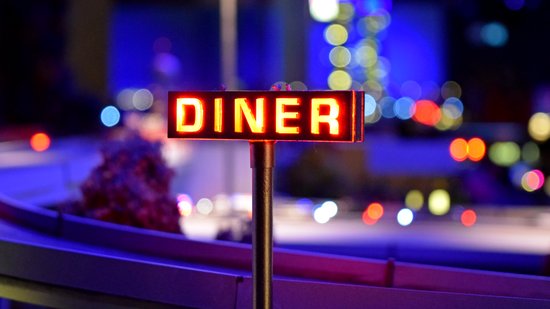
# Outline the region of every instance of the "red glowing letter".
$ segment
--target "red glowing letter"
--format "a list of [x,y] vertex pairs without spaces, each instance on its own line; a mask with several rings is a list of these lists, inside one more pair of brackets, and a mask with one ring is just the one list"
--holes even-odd
[[[196,132],[202,129],[203,123],[203,119],[204,111],[202,102],[198,99],[194,98],[178,98],[176,101],[176,132]],[[186,112],[186,106],[193,106],[195,111],[194,119],[194,123],[190,124],[185,124],[189,118]]]
[[276,98],[276,110],[275,114],[276,118],[276,132],[286,134],[299,134],[299,127],[295,127],[285,126],[285,119],[298,119],[300,115],[298,112],[285,112],[285,106],[292,105],[296,106],[300,104],[297,98]]
[[264,125],[264,104],[265,98],[260,98],[256,99],[256,115],[254,116],[245,98],[235,98],[235,132],[243,132],[242,115],[244,114],[246,120],[250,128],[251,132],[256,133],[264,133],[265,126]]
[[[331,98],[312,98],[311,124],[311,132],[314,134],[320,134],[319,126],[321,122],[327,123],[329,126],[329,133],[332,135],[339,135],[339,123],[337,119],[339,115],[339,106],[336,100]],[[329,115],[320,115],[320,109],[323,104],[329,107]]]

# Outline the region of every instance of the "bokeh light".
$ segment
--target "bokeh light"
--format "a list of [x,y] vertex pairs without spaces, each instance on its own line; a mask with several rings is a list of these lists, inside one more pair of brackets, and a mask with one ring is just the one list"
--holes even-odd
[[329,55],[329,59],[332,65],[336,67],[341,68],[345,67],[350,64],[351,58],[351,54],[349,50],[345,47],[341,46],[336,46],[330,51]]
[[406,226],[410,225],[413,221],[414,217],[414,215],[413,211],[407,208],[402,208],[397,214],[397,220],[398,224],[402,226]]
[[462,224],[467,227],[471,227],[472,226],[476,223],[477,219],[477,215],[475,211],[471,209],[467,209],[462,212],[460,219]]
[[514,142],[496,142],[490,146],[488,155],[490,160],[495,164],[501,166],[509,167],[516,163],[520,158],[520,154],[521,154],[519,146]]
[[321,207],[318,207],[314,209],[313,217],[316,222],[320,224],[324,224],[328,222],[330,219],[330,217],[325,210]]
[[346,90],[350,89],[352,83],[352,79],[350,75],[346,71],[340,70],[335,70],[329,75],[328,80],[328,84],[330,89],[335,90]]
[[447,112],[450,117],[454,119],[458,119],[463,115],[464,107],[462,101],[456,97],[448,97],[444,102],[441,107],[442,110]]
[[419,190],[411,190],[406,194],[405,199],[405,205],[409,208],[415,210],[419,210],[423,207],[424,201],[424,197],[421,191]]
[[353,18],[355,14],[355,10],[354,6],[350,3],[340,3],[339,6],[339,10],[338,14],[336,18],[339,21],[344,22],[348,22]]
[[101,111],[100,118],[100,119],[103,125],[107,127],[112,127],[116,125],[120,122],[121,115],[119,111],[116,107],[109,105],[111,106],[107,106]]
[[154,98],[152,93],[147,89],[138,89],[133,95],[133,100],[132,98],[133,105],[137,110],[142,111],[148,110],[152,105],[154,101]]
[[532,192],[537,190],[543,187],[545,179],[543,173],[539,170],[537,169],[526,172],[522,177],[521,180],[521,185],[524,190],[528,192]]
[[454,81],[446,81],[441,87],[441,96],[443,99],[447,99],[452,97],[459,98],[460,98],[462,94],[462,90],[460,85],[456,82]]
[[544,190],[547,196],[550,196],[550,176],[548,176],[545,181],[544,188]]
[[290,84],[291,90],[300,91],[304,91],[308,90],[308,88],[306,84],[304,82],[300,81],[292,81]]
[[37,152],[41,152],[45,151],[50,148],[51,141],[50,137],[45,133],[41,132],[39,132],[32,135],[29,142],[32,149]]
[[382,117],[390,119],[395,117],[396,116],[394,107],[395,101],[395,99],[391,97],[383,97],[379,102],[380,109],[382,116]]
[[499,22],[491,22],[482,26],[480,31],[480,35],[482,42],[489,46],[496,47],[502,47],[507,43],[508,39],[508,31],[505,25]]
[[317,223],[324,224],[326,223],[336,215],[338,211],[338,207],[336,203],[333,201],[325,201],[319,206],[314,209],[314,211],[313,215],[314,219]]
[[510,167],[509,172],[509,179],[511,183],[520,188],[522,187],[522,179],[523,177],[530,169],[525,163],[519,162]]
[[471,139],[468,142],[468,158],[472,161],[476,162],[482,160],[485,155],[486,151],[486,147],[485,142],[481,139],[476,137]]
[[116,98],[116,103],[119,108],[125,111],[132,110],[134,107],[133,102],[133,98],[134,94],[136,91],[136,89],[130,88],[125,88],[119,92]]
[[415,104],[415,112],[412,118],[417,122],[429,126],[433,126],[440,120],[441,116],[441,112],[439,108],[436,103],[430,100],[418,100]]
[[379,100],[382,97],[384,90],[383,86],[378,82],[374,80],[367,80],[363,85],[363,90],[368,94],[372,96],[375,100]]
[[442,189],[436,189],[429,194],[428,201],[428,208],[430,212],[434,215],[441,216],[447,214],[450,210],[451,203],[449,194],[446,190]]
[[164,53],[159,53],[155,55],[153,62],[153,67],[155,71],[167,77],[175,77],[180,72],[181,66],[181,62],[177,56],[171,53],[167,52],[162,52]]
[[440,120],[436,123],[435,128],[441,131],[444,131],[452,129],[457,129],[462,123],[462,117],[454,118],[453,113],[447,108],[443,108],[443,107],[439,110],[441,110],[441,116]]
[[451,157],[456,161],[460,162],[465,161],[468,157],[468,143],[465,139],[461,138],[455,138],[451,143],[449,149]]
[[382,117],[379,105],[376,105],[374,113],[373,113],[370,115],[365,117],[365,120],[364,120],[366,124],[372,124],[378,122]]
[[186,194],[179,194],[177,197],[177,205],[180,216],[185,217],[187,217],[191,215],[193,208],[193,204],[192,200],[190,196]]
[[207,198],[202,198],[197,201],[196,206],[197,212],[203,215],[207,215],[211,214],[214,208],[214,204],[213,204],[212,200],[211,200]]
[[371,203],[367,208],[367,213],[369,217],[375,220],[379,220],[383,215],[384,214],[384,210],[383,206],[379,203],[375,202],[376,203]]
[[550,137],[550,116],[545,113],[539,112],[531,116],[528,123],[528,131],[530,135],[534,140],[542,142],[547,141]]
[[409,97],[402,97],[395,101],[393,108],[394,108],[394,113],[396,117],[402,120],[406,120],[411,118],[415,113],[416,108],[415,107],[415,103],[413,99]]
[[375,101],[374,97],[368,94],[365,94],[364,97],[364,116],[366,117],[370,116],[375,113],[377,106],[376,99]]
[[414,100],[419,100],[422,94],[422,89],[420,85],[415,81],[410,80],[405,82],[401,85],[400,90],[401,96],[405,97],[409,97],[413,99]]
[[312,18],[317,21],[322,22],[329,22],[336,19],[339,14],[339,9],[338,0],[309,0],[309,11]]
[[378,61],[378,54],[376,50],[372,47],[369,45],[363,45],[361,46],[355,50],[354,54],[354,58],[357,63],[358,64],[362,67],[365,68],[370,68],[374,66]]
[[362,215],[362,219],[365,224],[370,225],[377,223],[379,219],[383,216],[384,212],[384,208],[383,208],[382,204],[378,203],[379,202],[376,202],[369,204],[364,211]]
[[523,145],[521,153],[522,160],[528,163],[532,164],[538,162],[540,158],[540,149],[538,145],[536,143],[532,142],[527,142],[527,143]]
[[321,208],[324,208],[327,213],[327,215],[331,218],[335,217],[338,211],[338,207],[336,203],[333,201],[325,201],[321,206]]
[[421,84],[422,92],[422,97],[425,99],[433,101],[437,101],[439,99],[440,93],[440,89],[439,85],[435,82],[431,81],[426,81]]
[[348,38],[348,32],[346,28],[342,25],[338,24],[332,24],[328,26],[327,26],[324,32],[324,37],[327,43],[328,43],[334,46],[337,46],[345,44]]
[[376,223],[380,220],[384,214],[384,208],[381,203],[377,203],[376,202],[368,205],[363,212],[362,217],[363,222],[368,225],[372,225]]

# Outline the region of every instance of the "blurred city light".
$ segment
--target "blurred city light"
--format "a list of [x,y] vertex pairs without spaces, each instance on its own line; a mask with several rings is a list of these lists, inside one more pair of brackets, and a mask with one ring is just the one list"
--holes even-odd
[[328,84],[330,89],[335,90],[349,90],[351,86],[352,82],[351,76],[346,71],[340,70],[335,70],[329,75],[328,80]]
[[334,67],[342,68],[347,66],[350,63],[351,59],[351,54],[349,50],[345,47],[341,46],[336,46],[330,51],[329,55],[329,59],[331,63]]
[[545,179],[544,174],[539,170],[537,169],[526,172],[522,177],[521,180],[521,185],[524,190],[528,192],[532,192],[537,190],[543,187]]
[[546,113],[539,112],[532,115],[528,123],[528,131],[531,137],[535,140],[540,142],[544,142],[550,138],[550,116]]
[[528,166],[523,162],[519,162],[510,167],[509,172],[509,178],[511,183],[520,188],[522,187],[522,179],[525,174],[530,170]]
[[136,89],[130,88],[124,88],[126,89],[121,90],[116,97],[116,103],[119,108],[125,111],[132,110],[134,107],[133,100],[134,94],[136,91]]
[[214,208],[214,204],[213,203],[210,199],[206,198],[202,198],[197,201],[196,206],[197,212],[203,215],[207,215],[211,214]]
[[406,194],[405,199],[405,205],[409,208],[415,210],[419,210],[423,207],[424,201],[424,197],[421,191],[419,190],[411,190]]
[[324,224],[331,220],[336,215],[338,211],[338,207],[336,203],[333,201],[325,201],[319,206],[314,209],[313,215],[314,219],[317,223]]
[[382,117],[390,119],[395,117],[396,115],[394,106],[396,101],[393,97],[386,96],[380,100],[379,104]]
[[329,22],[337,18],[339,14],[339,0],[309,0],[309,10],[311,17],[315,20],[319,22]]
[[185,217],[187,217],[191,215],[193,208],[193,204],[192,200],[190,196],[186,194],[179,194],[177,197],[177,205],[180,216]]
[[324,37],[327,43],[328,43],[334,46],[339,46],[345,44],[348,38],[348,33],[347,29],[343,26],[339,24],[332,24],[328,26],[327,26],[324,33]]
[[461,87],[457,82],[453,81],[446,81],[441,87],[441,97],[446,100],[453,97],[457,99],[461,97],[462,93],[462,91]]
[[401,96],[406,97],[412,98],[413,100],[417,100],[421,98],[422,92],[421,86],[415,81],[411,80],[410,80],[403,83],[400,88],[400,92]]
[[538,162],[540,158],[540,150],[539,146],[535,143],[530,141],[523,145],[521,152],[521,156],[522,160],[528,163],[532,164]]
[[486,150],[485,142],[482,139],[478,138],[473,138],[468,141],[468,158],[472,161],[476,162],[481,160],[485,156]]
[[471,227],[472,226],[476,223],[477,219],[477,215],[475,211],[471,209],[467,209],[462,212],[460,219],[462,224],[467,227]]
[[474,162],[478,162],[485,156],[486,152],[486,146],[484,141],[480,138],[474,137],[467,141],[462,138],[457,138],[452,141],[450,145],[449,150],[451,157],[456,161],[461,162],[467,159],[469,159]]
[[369,94],[365,94],[364,99],[364,111],[365,117],[371,116],[371,115],[375,113],[377,106],[376,99],[375,101],[374,97]]
[[422,99],[424,100],[418,100],[415,104],[415,112],[412,118],[417,122],[429,126],[433,126],[439,121],[441,117],[441,113],[440,109],[434,101],[428,100]]
[[494,164],[507,167],[511,166],[517,162],[520,158],[521,152],[519,146],[514,142],[496,142],[490,146],[489,151],[489,158]]
[[480,30],[480,36],[483,43],[492,47],[502,47],[507,43],[508,39],[508,31],[505,25],[499,22],[492,22],[482,26]]
[[338,15],[336,19],[341,22],[346,23],[353,19],[353,18],[355,14],[355,8],[353,4],[349,3],[340,3],[339,6],[339,10]]
[[430,212],[434,215],[441,216],[447,214],[450,210],[451,203],[449,194],[446,190],[442,189],[436,189],[429,194],[428,201],[428,207]]
[[51,141],[50,137],[45,133],[41,132],[32,135],[29,142],[32,149],[37,152],[41,152],[45,151],[50,147]]
[[109,105],[111,106],[106,106],[101,112],[100,117],[102,124],[107,127],[112,127],[116,125],[120,122],[120,117],[121,117],[120,113],[116,107]]
[[406,120],[411,118],[415,113],[415,103],[413,99],[409,97],[402,97],[395,101],[393,108],[394,108],[394,113],[396,117],[402,120]]
[[140,89],[136,91],[135,91],[133,95],[132,101],[133,105],[137,110],[142,111],[148,110],[152,105],[154,101],[154,98],[152,93],[147,89]]
[[407,226],[411,224],[414,218],[414,214],[413,211],[407,208],[402,208],[397,214],[397,221],[399,225],[403,226]]
[[465,139],[461,138],[455,138],[451,143],[449,149],[451,157],[456,161],[460,162],[465,161],[468,157],[468,143]]
[[459,98],[452,96],[447,98],[446,98],[444,102],[441,107],[442,110],[446,111],[449,116],[454,119],[458,119],[462,116],[464,111],[464,107],[462,102]]

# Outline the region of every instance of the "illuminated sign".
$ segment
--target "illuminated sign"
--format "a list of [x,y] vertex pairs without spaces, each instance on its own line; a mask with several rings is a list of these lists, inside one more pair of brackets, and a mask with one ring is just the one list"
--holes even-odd
[[363,140],[363,115],[364,93],[356,91],[213,91],[211,92],[169,92],[168,107],[168,137],[173,138],[202,139],[259,140],[313,141],[355,142]]

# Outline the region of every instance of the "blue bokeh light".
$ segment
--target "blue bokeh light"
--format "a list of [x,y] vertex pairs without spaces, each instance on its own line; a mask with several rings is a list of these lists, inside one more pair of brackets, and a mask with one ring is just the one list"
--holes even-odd
[[397,118],[404,120],[410,119],[413,115],[415,110],[415,103],[413,99],[409,97],[402,97],[395,101],[394,106],[394,112]]
[[100,117],[102,124],[106,126],[107,127],[112,127],[118,124],[120,120],[120,116],[121,116],[119,111],[116,107],[112,106],[106,106],[102,111]]
[[377,103],[373,96],[369,95],[370,94],[365,94],[364,107],[364,113],[365,117],[367,117],[371,115],[375,112]]
[[506,27],[502,23],[496,22],[492,22],[485,25],[481,28],[481,38],[484,43],[490,46],[495,47],[499,47],[503,46],[507,43],[508,39],[508,31]]

